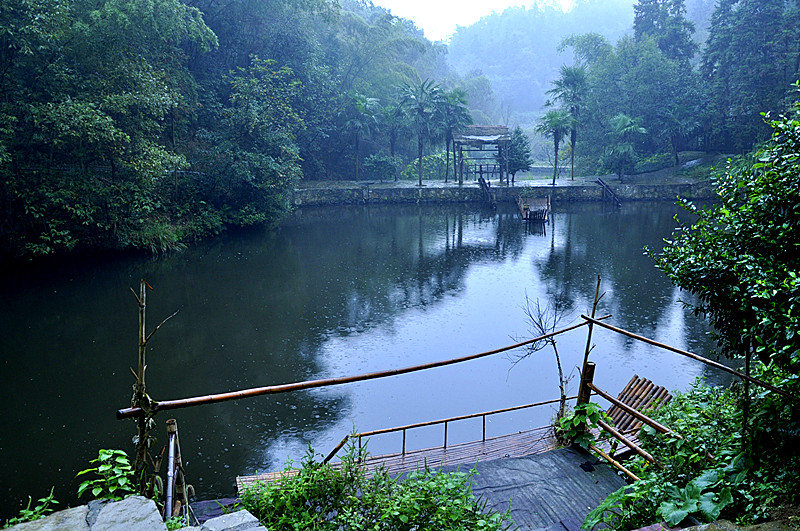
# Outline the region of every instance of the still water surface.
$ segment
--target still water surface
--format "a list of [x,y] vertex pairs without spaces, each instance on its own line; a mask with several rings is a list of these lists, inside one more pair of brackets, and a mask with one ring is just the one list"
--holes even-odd
[[[562,325],[574,323],[590,308],[598,273],[603,279],[600,313],[612,313],[614,324],[703,355],[711,351],[706,328],[678,303],[680,294],[642,253],[643,246],[659,247],[674,227],[677,207],[669,203],[638,203],[613,211],[602,205],[558,206],[546,230],[529,231],[507,207],[496,213],[465,205],[303,209],[276,232],[257,231],[229,235],[182,252],[155,259],[137,257],[13,275],[0,286],[0,518],[15,513],[28,494],[41,498],[54,484],[56,499],[75,504],[75,476],[101,448],[131,448],[133,421],[115,421],[115,410],[129,405],[137,348],[137,306],[129,289],[145,277],[154,288],[148,295],[149,329],[176,310],[180,312],[153,337],[148,355],[147,389],[155,399],[172,399],[282,383],[403,367],[497,348],[531,336],[523,309],[526,300],[564,298],[570,310]],[[363,431],[500,408],[558,397],[557,374],[552,350],[544,350],[512,367],[513,356],[503,354],[456,366],[374,381],[162,413],[157,417],[160,439],[165,439],[164,421],[177,418],[189,480],[203,498],[233,494],[235,475],[280,468],[288,458],[300,460],[309,443],[323,455],[354,428]],[[599,329],[592,354],[600,386],[617,392],[635,372],[671,389],[684,389],[706,371],[696,363]],[[547,423],[554,412],[550,407],[535,412],[506,414],[488,422],[489,436]],[[586,328],[561,337],[558,344],[573,393],[586,340]],[[449,427],[449,441],[469,440],[480,435],[480,419]],[[441,427],[409,434],[409,448],[441,443]],[[400,440],[390,438],[371,440],[371,452],[395,451]]]

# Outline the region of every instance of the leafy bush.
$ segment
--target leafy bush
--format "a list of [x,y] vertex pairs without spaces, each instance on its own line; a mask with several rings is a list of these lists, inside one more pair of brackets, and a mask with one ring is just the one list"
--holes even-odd
[[123,450],[112,450],[100,449],[98,458],[89,462],[98,465],[77,473],[77,477],[92,472],[99,477],[82,482],[78,489],[78,497],[82,496],[85,491],[89,490],[94,497],[101,499],[120,500],[135,493],[135,485],[133,481],[133,470],[127,455]]
[[391,181],[396,180],[396,175],[401,163],[401,158],[383,154],[373,154],[364,159],[364,168],[369,178],[378,178],[381,182],[386,181]]
[[[422,178],[427,180],[436,179],[444,179],[446,168],[446,156],[444,152],[423,157],[422,162]],[[401,175],[403,179],[410,180],[418,179],[418,161],[416,158],[406,166]]]
[[659,153],[640,160],[636,163],[632,174],[648,173],[672,167],[673,167],[674,161],[673,155],[669,153]]
[[[661,521],[675,527],[689,516],[708,522],[725,518],[748,524],[765,519],[782,504],[797,503],[798,479],[794,477],[798,459],[784,452],[766,453],[754,457],[741,433],[740,390],[714,388],[698,382],[686,393],[677,393],[673,400],[651,416],[672,429],[682,437],[658,435],[653,428],[645,427],[640,434],[641,444],[663,468],[653,465],[637,455],[627,465],[641,480],[626,486],[611,495],[586,517],[583,528],[588,529],[602,523],[614,529],[633,529]],[[757,437],[762,428],[757,428],[752,436]],[[757,405],[755,411],[763,409]]]
[[54,488],[52,488],[48,496],[37,500],[37,505],[31,509],[32,498],[29,496],[27,507],[21,509],[18,516],[11,518],[4,523],[3,529],[9,528],[18,524],[43,518],[54,510],[51,505],[60,503],[54,497],[53,492]]
[[575,409],[558,420],[557,431],[557,436],[560,442],[564,444],[577,444],[586,449],[595,442],[594,435],[586,428],[594,428],[598,427],[598,421],[601,420],[611,424],[611,420],[598,404],[589,402],[575,406]]
[[508,526],[511,514],[487,511],[484,503],[475,499],[471,489],[474,472],[438,473],[427,468],[410,473],[404,480],[393,479],[386,470],[372,471],[369,477],[358,462],[366,455],[350,447],[339,468],[315,462],[310,448],[300,468],[293,468],[290,461],[280,480],[271,483],[259,482],[245,489],[240,496],[242,506],[258,518],[265,527],[276,530],[304,529],[395,530],[427,529],[436,530],[499,530]]

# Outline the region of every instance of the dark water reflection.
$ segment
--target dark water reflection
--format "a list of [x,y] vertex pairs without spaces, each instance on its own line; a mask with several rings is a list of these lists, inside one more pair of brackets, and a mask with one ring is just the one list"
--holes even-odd
[[[546,230],[526,229],[508,208],[495,213],[463,205],[337,208],[301,211],[276,234],[259,231],[227,236],[185,252],[156,259],[125,258],[102,264],[79,264],[56,271],[16,273],[0,289],[0,346],[2,353],[0,387],[0,517],[12,515],[29,493],[40,498],[55,484],[57,499],[73,504],[77,473],[103,447],[130,448],[133,423],[114,421],[114,411],[129,404],[132,377],[128,368],[136,363],[136,305],[130,290],[143,276],[154,286],[147,303],[150,328],[177,309],[181,311],[152,339],[148,362],[148,391],[159,400],[412,365],[491,349],[530,335],[522,308],[526,294],[531,298],[563,297],[572,311],[563,325],[573,322],[590,307],[598,272],[603,278],[602,313],[612,313],[614,324],[701,354],[709,353],[707,329],[676,302],[680,295],[641,252],[644,245],[658,247],[674,226],[676,207],[667,203],[642,203],[611,211],[601,205],[577,205],[557,210]],[[544,351],[512,368],[507,356],[379,381],[215,405],[159,415],[160,433],[167,418],[177,417],[190,481],[204,497],[232,494],[235,475],[280,467],[288,456],[299,460],[308,443],[324,453],[353,428],[367,430],[537,401],[558,396],[552,352]],[[599,330],[595,336],[599,385],[616,391],[636,372],[671,388],[684,389],[705,370],[697,364]],[[510,414],[489,423],[494,434],[548,422],[552,409],[534,413]],[[565,368],[574,375],[585,345],[585,329],[559,340]],[[409,445],[437,444],[442,431],[430,429],[411,436]],[[451,426],[450,440],[475,437],[479,426]],[[394,440],[371,441],[373,452],[393,450]]]

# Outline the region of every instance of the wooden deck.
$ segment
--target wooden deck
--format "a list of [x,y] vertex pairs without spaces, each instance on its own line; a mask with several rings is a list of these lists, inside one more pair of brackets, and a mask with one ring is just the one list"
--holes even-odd
[[550,210],[550,199],[549,196],[545,198],[529,198],[517,197],[517,204],[519,211],[522,220],[528,222],[538,222],[543,223],[548,222]]
[[[547,426],[477,441],[451,445],[446,448],[441,447],[409,451],[404,454],[397,453],[370,457],[362,464],[368,471],[384,467],[391,475],[400,475],[427,466],[433,468],[460,466],[471,468],[479,462],[536,455],[558,448],[552,426]],[[250,476],[240,476],[236,479],[238,492],[257,481],[276,481],[286,472],[280,471]],[[339,462],[334,462],[331,466],[340,466]]]

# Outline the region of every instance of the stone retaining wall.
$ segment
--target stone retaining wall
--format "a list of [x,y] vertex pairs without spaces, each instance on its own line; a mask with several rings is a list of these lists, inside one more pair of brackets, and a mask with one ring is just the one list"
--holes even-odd
[[[312,206],[354,204],[442,203],[451,202],[472,202],[479,203],[484,201],[483,193],[476,184],[466,184],[462,186],[392,187],[366,183],[359,186],[332,188],[318,188],[296,189],[293,194],[292,202],[296,206]],[[708,182],[690,184],[618,184],[609,186],[622,201],[653,200],[674,200],[678,197],[689,199],[708,199],[716,197],[712,183]],[[602,187],[595,185],[569,185],[567,186],[496,186],[492,188],[498,202],[514,202],[519,195],[529,197],[550,197],[553,202],[601,201],[603,197]]]

